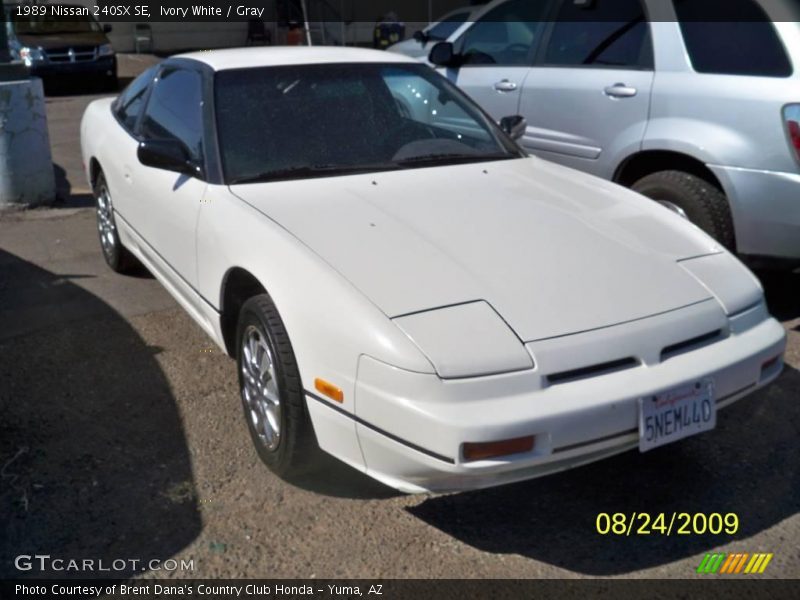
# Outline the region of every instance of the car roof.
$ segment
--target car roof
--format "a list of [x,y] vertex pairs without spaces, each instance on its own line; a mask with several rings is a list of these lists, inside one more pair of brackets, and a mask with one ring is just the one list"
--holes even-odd
[[197,51],[178,55],[174,57],[195,60],[208,65],[215,71],[231,69],[314,64],[350,63],[419,63],[415,60],[401,55],[377,50],[344,47],[322,46],[311,47],[303,46],[285,46],[278,47],[240,48],[205,51]]

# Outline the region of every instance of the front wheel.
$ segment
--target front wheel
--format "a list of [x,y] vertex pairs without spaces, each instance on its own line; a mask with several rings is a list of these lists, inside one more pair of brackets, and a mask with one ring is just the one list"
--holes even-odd
[[683,216],[698,226],[729,250],[735,251],[735,240],[733,222],[727,198],[718,188],[701,178],[685,172],[672,170],[652,173],[633,184],[632,189],[656,201]]
[[290,341],[277,310],[269,296],[265,294],[250,298],[241,309],[237,331],[237,359],[240,393],[248,429],[259,456],[269,469],[280,476],[295,475],[310,465],[317,446],[310,420],[307,413],[303,388]]

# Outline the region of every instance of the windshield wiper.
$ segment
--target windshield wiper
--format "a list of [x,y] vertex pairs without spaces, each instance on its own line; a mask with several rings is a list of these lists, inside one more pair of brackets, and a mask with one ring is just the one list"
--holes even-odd
[[379,171],[396,170],[403,167],[394,163],[377,163],[364,165],[337,165],[333,164],[325,165],[302,166],[264,171],[254,175],[250,175],[234,179],[229,182],[231,185],[282,180],[289,179],[309,178],[340,175],[366,173]]
[[441,165],[459,164],[473,162],[480,162],[515,158],[515,155],[507,153],[475,154],[460,154],[436,153],[434,154],[422,155],[396,161],[397,164],[402,166]]

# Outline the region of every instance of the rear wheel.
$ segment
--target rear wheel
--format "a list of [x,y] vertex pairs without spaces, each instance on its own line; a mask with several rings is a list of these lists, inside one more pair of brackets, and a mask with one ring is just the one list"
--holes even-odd
[[121,273],[128,272],[137,265],[137,261],[122,244],[118,232],[115,220],[112,199],[104,174],[102,172],[98,175],[94,188],[98,232],[101,247],[104,258],[109,267],[116,272]]
[[632,189],[658,202],[688,219],[709,234],[729,250],[735,250],[735,240],[733,223],[727,198],[718,188],[697,176],[681,171],[660,171],[647,176],[634,183]]
[[241,309],[237,331],[237,359],[240,393],[248,429],[259,456],[269,469],[280,476],[296,475],[311,465],[317,446],[310,420],[307,414],[303,387],[289,338],[276,308],[268,295],[262,294],[249,299]]

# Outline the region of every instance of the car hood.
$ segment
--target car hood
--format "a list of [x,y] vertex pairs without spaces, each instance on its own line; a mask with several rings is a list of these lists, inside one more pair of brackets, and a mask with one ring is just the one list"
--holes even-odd
[[297,237],[349,281],[391,318],[478,300],[487,301],[525,343],[590,330],[667,312],[712,298],[709,290],[677,264],[682,259],[722,252],[711,238],[667,209],[612,183],[535,158],[330,178],[232,186],[231,191]]
[[16,34],[16,38],[23,46],[40,47],[46,50],[57,48],[89,46],[98,46],[104,44],[109,43],[108,39],[103,33],[84,32],[86,33],[70,33],[38,35]]

